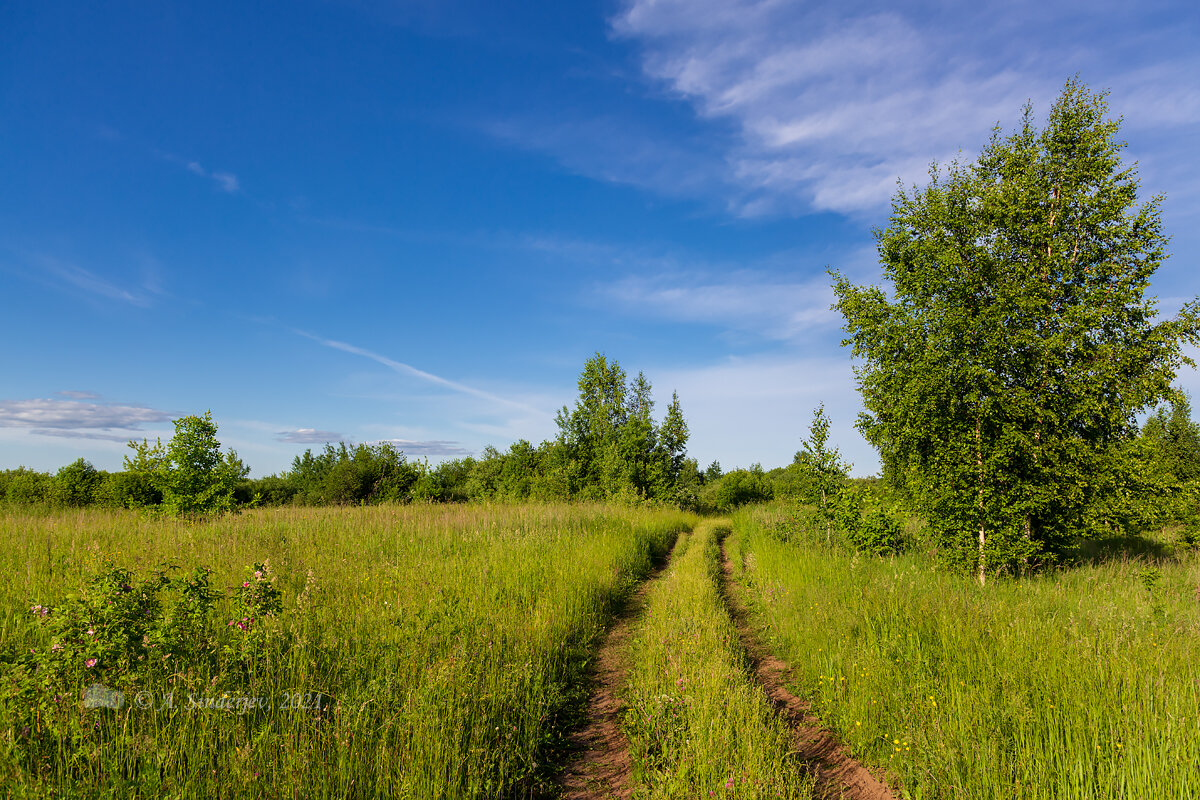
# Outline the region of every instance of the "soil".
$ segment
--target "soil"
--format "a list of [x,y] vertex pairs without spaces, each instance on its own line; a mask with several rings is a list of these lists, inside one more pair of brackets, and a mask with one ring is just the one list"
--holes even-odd
[[569,736],[569,746],[574,755],[557,781],[565,800],[626,800],[632,796],[632,767],[626,738],[621,730],[621,715],[625,707],[619,693],[626,683],[628,667],[628,646],[634,626],[644,607],[646,596],[654,582],[669,565],[674,553],[674,549],[655,569],[631,596],[601,641],[592,668],[593,691],[588,704],[585,724]]
[[808,703],[784,688],[790,669],[787,664],[773,655],[764,647],[751,626],[741,587],[734,581],[732,565],[722,541],[722,591],[752,666],[757,681],[783,718],[789,723],[793,734],[794,755],[812,771],[816,781],[814,796],[822,800],[897,800],[886,782],[866,769],[812,713]]

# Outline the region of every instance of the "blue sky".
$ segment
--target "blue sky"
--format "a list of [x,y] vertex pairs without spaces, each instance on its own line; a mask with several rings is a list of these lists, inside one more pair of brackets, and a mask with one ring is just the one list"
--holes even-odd
[[[395,441],[408,455],[433,461],[555,435],[554,411],[573,402],[583,361],[599,350],[652,380],[662,410],[676,389],[691,428],[690,453],[704,465],[788,464],[818,403],[826,403],[837,443],[861,475],[877,469],[874,456],[852,427],[859,405],[824,269],[831,266],[862,282],[878,280],[871,228],[885,224],[896,181],[923,183],[930,162],[973,157],[997,121],[1010,130],[1028,99],[1041,117],[1071,74],[1107,90],[1147,196],[1162,193],[1172,253],[1153,286],[1169,314],[1200,290],[1194,271],[1200,246],[1200,14],[1193,2],[1022,2],[879,4],[653,0],[614,2],[315,2],[93,3],[13,0],[0,7],[0,438],[0,467],[56,468],[83,455],[101,468],[118,469],[129,439],[171,435],[171,418],[212,410],[222,438],[260,475],[285,470],[295,455],[326,440]],[[1194,393],[1200,380],[1190,369],[1179,382]]]

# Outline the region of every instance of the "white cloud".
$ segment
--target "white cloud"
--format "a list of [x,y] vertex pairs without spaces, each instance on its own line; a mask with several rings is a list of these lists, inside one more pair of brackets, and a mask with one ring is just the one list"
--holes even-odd
[[791,211],[878,212],[894,193],[896,180],[923,184],[930,161],[945,162],[961,149],[969,159],[999,121],[1009,128],[1018,123],[1022,104],[1031,99],[1043,115],[1067,76],[1078,72],[1095,87],[1113,86],[1116,114],[1126,114],[1133,128],[1173,127],[1175,137],[1193,138],[1200,118],[1200,91],[1186,77],[1200,69],[1192,38],[1170,26],[1151,27],[1152,15],[1115,5],[1103,13],[1087,14],[1071,4],[991,2],[949,12],[940,4],[801,4],[770,0],[630,0],[611,21],[614,35],[639,47],[644,75],[671,94],[689,103],[701,118],[733,126],[737,134],[725,153],[732,211],[745,215]]
[[759,273],[743,271],[724,275],[715,280],[702,275],[668,274],[655,277],[631,276],[599,289],[601,295],[632,312],[676,321],[715,325],[780,341],[796,340],[818,329],[834,327],[840,319],[830,308],[834,298],[828,277],[824,276],[801,282],[782,281]]
[[44,429],[33,428],[30,433],[42,436],[49,436],[61,438],[78,439],[124,443],[139,438],[135,436],[86,430]]
[[385,439],[373,444],[381,444],[385,443],[393,445],[396,449],[401,451],[407,456],[427,456],[460,457],[472,455],[472,451],[459,446],[459,442],[439,440],[417,441],[405,439]]
[[[0,402],[0,427],[32,428],[40,434],[61,436],[80,435],[84,432],[119,430],[138,431],[143,423],[155,423],[168,421],[170,417],[166,412],[146,407],[43,398]],[[59,433],[49,433],[51,429]],[[89,438],[106,438],[93,436]]]
[[277,433],[277,441],[289,443],[312,444],[321,444],[341,441],[344,437],[339,433],[309,428],[300,428],[292,431],[281,431]]

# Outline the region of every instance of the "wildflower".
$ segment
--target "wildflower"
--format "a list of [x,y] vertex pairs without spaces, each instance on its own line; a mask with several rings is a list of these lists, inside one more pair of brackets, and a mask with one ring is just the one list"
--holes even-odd
[[62,645],[59,643],[55,642],[51,647],[52,652],[53,651],[58,651],[62,650]]
[[243,588],[247,588],[251,585],[250,584],[248,581],[243,583]]
[[259,570],[254,572],[254,578],[257,580],[262,580],[263,576],[263,574],[261,570]]
[[731,775],[726,782],[725,786],[726,790],[732,790],[734,783],[734,779]]
[[94,637],[95,633],[94,629],[90,627],[87,631],[87,635],[90,637]]
[[88,668],[94,667],[97,662],[97,658],[90,658],[85,661],[85,666]]

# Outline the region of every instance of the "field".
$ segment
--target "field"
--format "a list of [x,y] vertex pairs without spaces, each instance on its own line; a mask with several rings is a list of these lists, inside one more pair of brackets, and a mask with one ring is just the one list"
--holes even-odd
[[[183,668],[155,663],[136,671],[108,663],[66,665],[57,686],[40,686],[37,674],[18,684],[14,665],[6,663],[0,783],[20,794],[47,795],[339,797],[491,797],[536,795],[546,780],[544,765],[569,717],[578,713],[589,644],[619,602],[694,519],[677,513],[562,506],[486,507],[386,506],[373,508],[250,512],[197,525],[100,511],[0,518],[0,621],[5,659],[33,650],[49,661],[51,642],[34,605],[56,607],[108,559],[140,576],[164,560],[213,568],[212,587],[230,587],[212,610],[206,643]],[[279,586],[281,607],[242,630],[238,586],[266,582]],[[130,702],[120,709],[81,709],[80,692],[96,678],[151,706]],[[196,708],[196,704],[255,703],[264,697],[270,708]],[[267,582],[254,579],[255,564],[268,564]],[[117,636],[96,624],[96,638]],[[161,659],[149,649],[141,663]],[[174,708],[162,707],[171,691]]]
[[1117,558],[1025,580],[995,580],[983,590],[969,577],[934,571],[920,557],[865,558],[802,542],[782,541],[775,528],[784,512],[759,510],[738,513],[729,547],[740,581],[751,589],[758,622],[776,653],[793,665],[792,685],[861,760],[888,768],[912,798],[1197,798],[1200,794],[1200,564],[1193,554],[1154,563]]
[[[671,511],[609,506],[529,504],[259,510],[197,522],[101,510],[0,514],[0,783],[13,796],[493,798],[497,797],[806,798],[836,791],[820,760],[805,751],[805,724],[782,709],[781,693],[798,698],[873,774],[885,776],[896,798],[1200,798],[1200,562],[1185,553],[1155,560],[1110,559],[1026,580],[995,580],[982,590],[970,578],[933,570],[922,557],[864,558],[781,534],[779,509],[756,507],[723,522]],[[593,722],[613,728],[620,753],[583,753],[574,738]],[[784,686],[773,686],[758,662],[764,649],[785,662]],[[610,720],[598,720],[594,698],[601,689],[618,701]],[[589,758],[617,766],[599,776]],[[585,776],[571,787],[561,781],[565,771]]]

